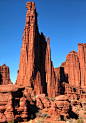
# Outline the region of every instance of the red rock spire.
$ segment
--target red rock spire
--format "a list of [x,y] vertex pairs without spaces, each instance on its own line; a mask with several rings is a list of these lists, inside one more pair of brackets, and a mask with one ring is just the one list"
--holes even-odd
[[43,93],[41,92],[48,94],[49,97],[55,96],[55,82],[54,69],[51,60],[50,48],[49,43],[50,43],[49,38],[50,37],[47,37],[47,41],[46,43],[45,37],[42,32],[41,35],[38,30],[37,21],[37,14],[34,2],[27,2],[26,5],[27,10],[26,17],[26,21],[23,36],[23,41],[21,49],[20,61],[19,66],[19,70],[16,82],[17,85],[19,85],[21,84],[25,86],[31,86],[34,90],[36,94]]
[[37,26],[37,15],[35,7],[35,3],[33,2],[27,2],[26,5],[27,11],[26,16],[26,20],[23,36],[23,40],[21,49],[20,62],[19,67],[19,71],[17,79],[18,82],[19,80],[20,84],[24,85],[23,84],[31,86],[30,79],[30,78],[32,75],[33,68],[34,64],[35,53],[34,49],[35,50],[34,46],[35,38],[35,33]]

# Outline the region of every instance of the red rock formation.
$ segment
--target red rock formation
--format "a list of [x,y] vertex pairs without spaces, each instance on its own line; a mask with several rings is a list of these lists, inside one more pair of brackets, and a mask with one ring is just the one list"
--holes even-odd
[[85,74],[86,74],[85,70],[86,64],[85,66],[86,58],[86,44],[78,44],[78,52],[72,51],[68,54],[66,58],[66,62],[62,63],[62,64],[59,68],[55,68],[54,70],[53,64],[51,60],[50,45],[49,46],[50,41],[48,36],[47,38],[47,42],[46,43],[45,37],[42,32],[40,36],[37,24],[37,14],[34,2],[27,2],[26,5],[27,10],[26,17],[26,22],[23,35],[23,40],[21,50],[20,60],[18,74],[16,82],[17,85],[21,85],[28,86],[32,87],[36,95],[39,94],[43,93],[48,94],[48,96],[49,98],[54,97],[60,93],[62,93],[61,84],[62,82],[66,82],[77,87],[80,87],[85,88],[86,86],[86,78]]
[[50,43],[49,37],[47,37],[47,45],[46,52],[45,65],[46,79],[47,85],[47,89],[48,97],[50,98],[51,97],[55,97],[55,90],[56,92],[55,87],[56,78],[55,78],[53,65],[51,61],[51,56],[49,43]]
[[48,94],[49,97],[55,96],[55,93],[57,93],[55,85],[56,83],[56,79],[55,77],[53,65],[51,61],[50,47],[49,44],[49,37],[47,37],[47,41],[46,43],[45,37],[42,32],[40,36],[37,24],[37,14],[34,2],[27,2],[26,5],[27,10],[26,17],[26,22],[23,35],[23,40],[21,50],[20,61],[18,74],[16,82],[17,86],[18,85],[22,84],[20,85],[28,86],[32,87],[34,89],[36,94],[39,94],[43,92],[47,94]]
[[57,96],[59,97],[51,98],[50,100],[46,98],[44,94],[41,94],[36,96],[36,100],[37,104],[36,102],[37,107],[38,107],[42,110],[44,110],[45,109],[49,115],[49,116],[56,115],[58,117],[63,115],[65,117],[69,116],[69,109],[71,112],[70,107],[70,102],[69,104],[67,96],[63,95]]
[[80,66],[81,76],[80,80],[81,78],[81,86],[82,88],[86,88],[86,43],[84,44],[81,43],[80,45],[78,42],[78,50],[79,58]]
[[79,65],[80,63],[79,62],[78,53],[74,52],[76,51],[71,51],[66,57],[66,62],[62,63],[61,66],[62,67],[56,68],[55,69],[55,73],[58,74],[59,74],[60,78],[60,83],[65,82],[70,83],[68,84],[75,85],[77,88],[77,86],[80,87],[80,70]]
[[57,77],[58,76],[60,83],[65,82],[69,83],[70,84],[76,86],[74,87],[84,88],[85,90],[86,86],[86,43],[84,44],[81,43],[80,45],[78,42],[78,52],[72,51],[66,56],[66,62],[62,63],[62,64],[59,68],[55,68],[54,70]]
[[79,61],[78,55],[75,51],[71,51],[66,57],[66,61],[65,70],[64,70],[67,75],[68,73],[68,80],[69,84],[74,85],[77,87],[77,86],[80,87],[80,74]]
[[34,90],[36,93],[35,94],[37,95],[42,93],[41,78],[40,73],[38,70],[35,81],[34,82]]
[[[57,116],[55,117],[61,117],[63,114],[63,117],[65,117],[69,116],[69,111],[71,111],[70,106],[70,104],[68,100],[67,96],[63,95],[60,95],[60,96],[48,99],[49,98],[45,97],[45,94],[40,94],[36,96],[32,96],[32,98],[30,92],[28,90],[31,88],[29,87],[18,86],[16,85],[11,84],[7,85],[0,85],[0,123],[5,123],[13,120],[13,118],[15,123],[26,121],[25,122],[29,120],[33,117],[34,119],[34,117],[40,108],[42,110],[39,110],[45,113],[44,111],[47,111],[48,116],[51,117],[55,115]],[[41,117],[43,116],[43,113],[40,113]]]
[[79,44],[78,42],[78,52],[77,53],[74,51],[70,51],[72,52],[68,54],[66,58],[66,66],[64,67],[65,71],[66,74],[67,72],[68,76],[68,82],[71,84],[76,86],[77,88],[77,86],[82,88],[86,88],[86,64],[85,66],[86,62],[86,44],[81,44],[83,43]]
[[25,91],[26,90],[25,87],[21,86],[13,85],[14,84],[10,84],[8,85],[0,85],[0,123],[6,123],[13,120],[14,118],[14,122],[17,123],[21,121],[23,122],[24,120],[25,122],[31,118],[30,116],[32,112],[32,114],[35,114],[36,111],[38,111],[34,102],[34,100],[33,102],[30,95],[31,94],[27,92],[26,94]]
[[9,67],[4,64],[1,66],[0,67],[0,84],[7,85],[8,84],[12,84],[11,80],[10,79],[10,74]]

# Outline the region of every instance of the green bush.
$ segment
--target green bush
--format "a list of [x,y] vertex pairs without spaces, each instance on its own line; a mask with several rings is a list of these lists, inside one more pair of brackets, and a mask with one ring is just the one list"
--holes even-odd
[[42,116],[44,118],[50,118],[49,114],[47,113],[43,113]]
[[80,119],[77,119],[77,123],[80,123]]
[[86,112],[83,113],[86,114]]
[[55,121],[59,121],[57,117],[55,120]]
[[86,111],[86,108],[83,110]]
[[76,110],[80,111],[80,107],[79,109]]
[[51,101],[54,101],[55,99],[55,97],[50,98]]
[[45,96],[46,99],[48,99],[48,96]]
[[8,122],[9,123],[14,123],[14,118],[13,120]]
[[77,119],[77,123],[82,123],[85,122],[81,119]]
[[35,113],[36,117],[39,116],[37,117],[42,117],[42,115],[40,111],[40,109],[37,113],[36,111],[36,115]]

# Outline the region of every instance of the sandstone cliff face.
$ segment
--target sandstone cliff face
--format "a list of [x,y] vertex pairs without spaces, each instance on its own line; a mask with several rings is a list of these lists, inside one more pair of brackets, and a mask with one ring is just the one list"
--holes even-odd
[[1,66],[0,67],[0,84],[7,85],[8,84],[12,84],[11,80],[10,79],[10,74],[9,67],[4,64]]
[[37,14],[34,2],[27,2],[26,5],[27,10],[26,17],[26,22],[23,35],[23,40],[21,50],[20,60],[19,67],[18,75],[17,77],[16,84],[19,85],[29,86],[33,88],[34,89],[36,94],[39,94],[43,92],[47,94],[48,94],[49,97],[54,96],[55,96],[55,87],[56,79],[55,77],[53,65],[51,61],[50,47],[49,44],[49,36],[47,39],[47,43],[45,37],[42,32],[41,35],[39,33],[37,23]]
[[[86,88],[86,44],[81,44],[83,43],[79,44],[78,42],[78,52],[72,51],[66,56],[66,61],[63,63],[62,64],[59,68],[56,68],[54,69],[55,73],[59,78],[60,83],[65,82],[75,86],[76,87]],[[62,71],[60,70],[63,69]]]
[[80,62],[79,64],[79,59],[78,55],[75,51],[71,51],[66,57],[66,62],[65,69],[65,73],[68,74],[68,80],[69,84],[74,85],[77,87],[80,87],[80,70],[79,66]]
[[66,62],[65,71],[68,75],[68,82],[71,84],[76,86],[77,87],[85,88],[86,86],[86,74],[85,76],[86,72],[86,64],[85,66],[86,62],[86,44],[81,44],[83,43],[79,44],[78,42],[78,52],[77,53],[74,51],[70,51],[72,52],[68,54],[66,58]]
[[80,45],[78,42],[78,50],[79,58],[80,66],[81,76],[80,80],[81,78],[81,87],[84,88],[86,87],[86,43],[84,44],[81,43]]

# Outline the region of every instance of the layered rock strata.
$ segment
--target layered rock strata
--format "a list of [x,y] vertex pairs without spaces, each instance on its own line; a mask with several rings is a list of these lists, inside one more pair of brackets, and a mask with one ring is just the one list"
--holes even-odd
[[[15,123],[21,122],[25,122],[31,119],[36,117],[36,115],[39,110],[45,113],[45,110],[49,116],[50,117],[57,115],[56,116],[56,117],[61,118],[61,116],[66,117],[66,118],[69,117],[69,113],[71,110],[70,106],[70,102],[68,100],[67,96],[63,95],[61,95],[57,97],[55,97],[48,99],[49,98],[44,95],[46,94],[40,94],[36,96],[35,95],[31,96],[31,95],[33,92],[33,90],[29,87],[18,86],[16,85],[11,84],[7,85],[0,85],[0,123],[6,123],[14,120]],[[40,114],[43,115],[43,113]]]
[[10,74],[9,67],[4,64],[1,66],[0,67],[0,84],[3,85],[12,84],[10,77]]
[[51,98],[50,100],[46,98],[44,94],[39,94],[41,95],[37,95],[36,98],[37,103],[36,104],[40,109],[45,111],[49,114],[50,118],[52,115],[56,115],[57,118],[58,116],[58,118],[62,116],[67,118],[68,116],[69,118],[69,111],[71,111],[70,106],[70,104],[67,98],[67,96],[63,95],[61,95],[57,97]]
[[24,121],[25,122],[31,118],[31,114],[33,114],[34,115],[37,110],[37,109],[31,98],[30,93],[26,92],[28,93],[25,93],[25,89],[26,91],[25,87],[18,86],[16,85],[10,84],[8,85],[0,85],[0,123],[6,123],[10,121],[13,121],[13,119],[15,123],[22,122]]

